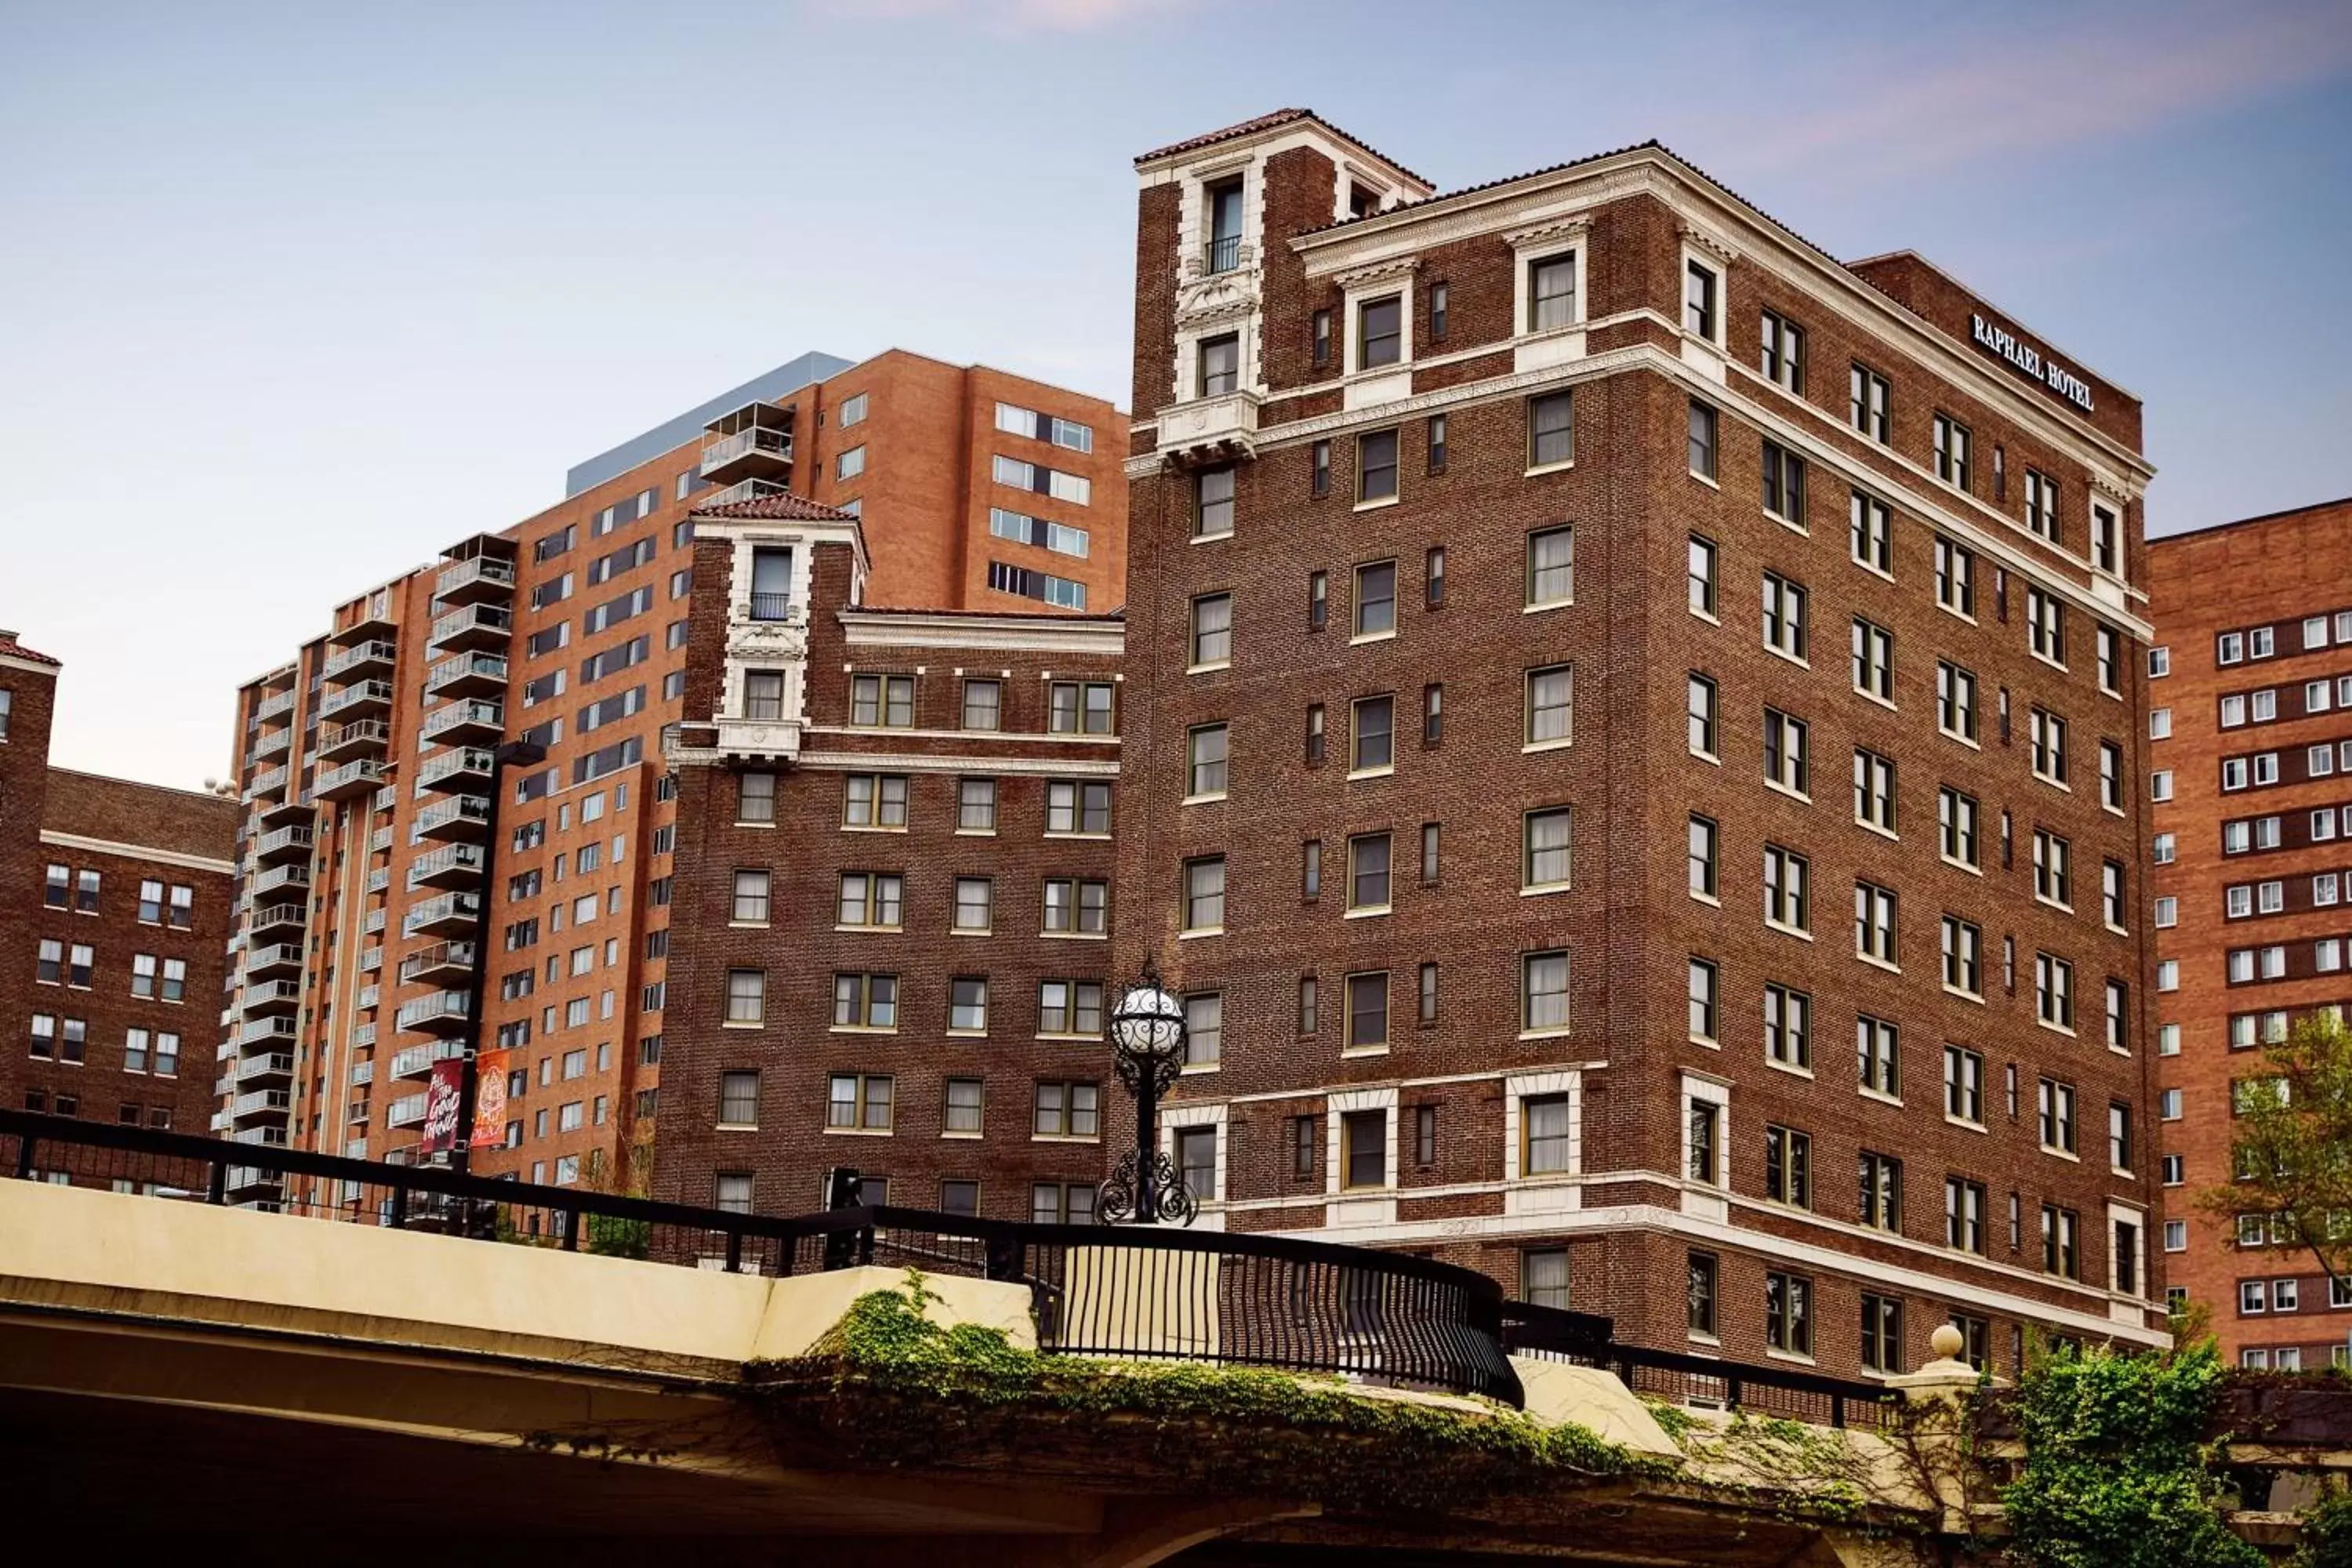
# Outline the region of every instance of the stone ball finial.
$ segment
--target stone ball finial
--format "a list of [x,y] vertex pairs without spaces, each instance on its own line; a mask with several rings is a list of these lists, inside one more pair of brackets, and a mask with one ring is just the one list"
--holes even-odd
[[1948,1361],[1958,1359],[1965,1345],[1964,1336],[1958,1328],[1948,1322],[1937,1327],[1931,1335],[1930,1344],[1937,1359]]

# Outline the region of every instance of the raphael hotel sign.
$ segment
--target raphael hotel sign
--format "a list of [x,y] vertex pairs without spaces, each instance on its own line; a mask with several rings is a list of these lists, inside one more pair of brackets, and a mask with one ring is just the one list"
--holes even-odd
[[2091,390],[2084,381],[2053,360],[2045,360],[2036,350],[2019,342],[2013,334],[1987,321],[1981,315],[1972,314],[1972,339],[1979,347],[2004,360],[2027,376],[2044,383],[2049,389],[2088,414],[2093,408]]

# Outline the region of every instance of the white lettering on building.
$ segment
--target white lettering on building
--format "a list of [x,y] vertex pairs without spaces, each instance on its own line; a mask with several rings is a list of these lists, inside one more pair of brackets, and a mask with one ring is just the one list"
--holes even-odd
[[1979,315],[1972,314],[1972,337],[1979,346],[2004,359],[2025,374],[2043,382],[2050,389],[2088,414],[2093,408],[2091,390],[2084,381],[2053,360],[2046,362],[2035,349],[2019,342],[2011,332],[1993,326]]

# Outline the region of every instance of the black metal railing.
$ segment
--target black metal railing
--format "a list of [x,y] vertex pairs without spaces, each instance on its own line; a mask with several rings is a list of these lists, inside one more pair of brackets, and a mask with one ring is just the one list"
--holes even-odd
[[510,1181],[19,1111],[0,1110],[0,1173],[433,1232],[778,1277],[871,1263],[1028,1285],[1041,1347],[1067,1353],[1132,1359],[1174,1359],[1357,1375],[1369,1380],[1520,1401],[1522,1391],[1502,1347],[1502,1290],[1487,1275],[1408,1255],[1256,1234],[1010,1222],[884,1206],[852,1207],[793,1217],[754,1215]]
[[791,599],[789,593],[764,592],[753,591],[750,595],[750,617],[756,621],[784,621],[790,617]]
[[1610,1318],[1512,1300],[1503,1307],[1502,1342],[1510,1355],[1565,1361],[1610,1371],[1630,1390],[1680,1405],[1735,1410],[1829,1426],[1877,1427],[1890,1423],[1901,1397],[1885,1385],[1814,1373],[1797,1366],[1733,1363],[1714,1357],[1617,1342]]
[[1241,237],[1236,234],[1212,238],[1205,247],[1205,271],[1213,274],[1233,270],[1239,266]]

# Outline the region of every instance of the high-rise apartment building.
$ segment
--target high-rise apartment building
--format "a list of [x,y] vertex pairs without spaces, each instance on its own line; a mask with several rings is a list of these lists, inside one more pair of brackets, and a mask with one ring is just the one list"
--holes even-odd
[[2228,1182],[2240,1085],[2263,1076],[2263,1049],[2307,1015],[2352,1003],[2345,953],[2352,931],[2346,898],[2352,877],[2352,499],[2154,540],[2148,548],[2150,605],[2157,629],[2148,685],[2155,905],[2158,1176],[2164,1202],[2161,1238],[2168,1289],[2208,1307],[2226,1353],[2248,1366],[2307,1367],[2344,1362],[2352,1328],[2352,1296],[2336,1290],[2305,1250],[2281,1244],[2252,1220],[2234,1229],[2198,1211],[2197,1193]]
[[1937,1323],[1959,1322],[1973,1357],[2013,1371],[2029,1331],[2158,1343],[2146,970],[2146,584],[2138,403],[1911,252],[1842,263],[1655,143],[1446,193],[1306,110],[1285,110],[1142,157],[1116,976],[1150,961],[1188,1000],[1194,1055],[1166,1115],[1168,1146],[1213,1224],[1407,1247],[1491,1271],[1528,1299],[1605,1312],[1642,1342],[1872,1373],[1915,1365]]
[[232,898],[231,858],[238,810],[233,800],[57,768],[47,761],[59,664],[0,630],[0,1104],[179,1131],[203,1131],[215,1106],[215,1056]]
[[[1106,1082],[1114,1082],[1105,1037],[1122,696],[1123,626],[1118,616],[892,609],[869,605],[868,551],[857,519],[787,496],[697,511],[694,613],[685,719],[669,751],[678,835],[669,914],[668,1057],[656,1190],[678,1201],[792,1215],[823,1206],[828,1168],[859,1170],[866,1200],[1009,1218],[1088,1219],[1102,1173]],[[1037,455],[1017,434],[990,443],[1024,462]]]
[[[229,1118],[238,1136],[379,1158],[414,1157],[436,1066],[461,1054],[478,944],[483,944],[484,1101],[504,1104],[505,1139],[472,1152],[477,1172],[639,1187],[657,1097],[667,991],[667,913],[676,833],[658,734],[682,713],[693,585],[690,509],[799,495],[859,519],[873,552],[866,602],[1024,614],[1080,613],[1116,596],[1123,571],[1124,495],[1112,449],[1093,444],[1117,416],[1108,404],[982,367],[959,368],[895,351],[858,364],[812,353],[572,469],[566,500],[523,523],[459,540],[442,557],[336,609],[330,632],[242,692],[237,717],[244,824]],[[520,739],[545,747],[545,760],[505,774],[495,842],[487,836],[496,748]],[[241,1200],[279,1196],[256,1175]],[[247,1102],[247,1089],[283,1089],[286,1099]]]

